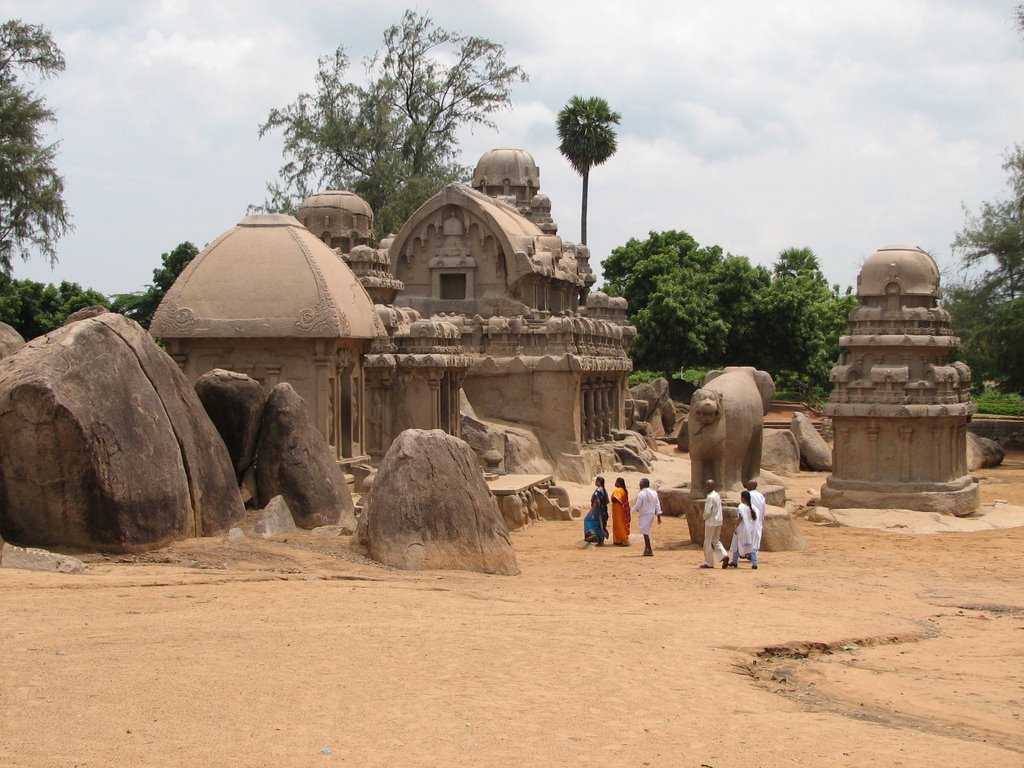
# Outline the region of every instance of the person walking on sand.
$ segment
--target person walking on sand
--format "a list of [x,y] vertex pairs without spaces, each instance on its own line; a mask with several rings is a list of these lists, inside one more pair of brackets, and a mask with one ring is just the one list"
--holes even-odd
[[750,504],[751,508],[756,515],[753,540],[753,547],[758,553],[761,545],[761,540],[766,511],[766,498],[757,488],[758,484],[756,480],[752,479],[746,483],[746,487],[750,494],[751,499]]
[[614,544],[620,546],[629,546],[631,511],[629,497],[624,478],[620,477],[615,480],[614,489],[611,495],[612,513],[612,539]]
[[609,496],[606,490],[604,476],[597,476],[595,479],[595,489],[591,498],[591,511],[596,512],[599,525],[601,530],[598,545],[603,545],[604,540],[609,539],[608,522],[608,516]]
[[721,560],[722,568],[727,567],[729,561],[728,554],[720,540],[720,536],[723,520],[722,502],[713,480],[707,480],[705,484],[706,499],[703,517],[705,526],[704,545],[705,562],[699,567],[704,568],[714,568],[715,557]]
[[653,556],[650,534],[652,522],[657,518],[657,524],[661,524],[662,511],[657,493],[649,487],[649,479],[645,477],[639,480],[640,488],[633,511],[637,518],[640,531],[643,535],[645,546],[643,556]]
[[758,514],[751,506],[751,493],[745,489],[741,494],[741,502],[737,508],[738,520],[731,544],[731,560],[730,565],[734,568],[738,568],[738,561],[741,556],[750,558],[752,565],[752,569],[758,569],[758,553],[753,544],[756,521]]

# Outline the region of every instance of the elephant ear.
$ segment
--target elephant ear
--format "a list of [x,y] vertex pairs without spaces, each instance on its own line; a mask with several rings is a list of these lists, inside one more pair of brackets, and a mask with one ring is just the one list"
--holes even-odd
[[712,381],[720,376],[724,375],[725,371],[721,370],[712,370],[707,373],[704,379],[704,384],[705,386]]
[[773,379],[769,373],[757,369],[754,373],[755,382],[760,393],[763,405],[763,412],[766,416],[770,408],[770,404],[775,392],[775,387]]

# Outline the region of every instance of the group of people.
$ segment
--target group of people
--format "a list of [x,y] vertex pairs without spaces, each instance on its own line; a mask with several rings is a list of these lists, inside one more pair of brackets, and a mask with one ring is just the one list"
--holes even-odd
[[[614,489],[610,497],[605,487],[605,480],[601,475],[595,478],[595,489],[591,498],[591,507],[584,519],[584,539],[601,547],[609,537],[615,546],[629,546],[632,520],[635,516],[645,547],[642,556],[653,556],[650,533],[652,523],[656,520],[660,525],[662,512],[658,496],[650,487],[649,480],[645,477],[639,480],[640,489],[635,500],[635,504],[631,507],[624,479],[620,477],[615,480]],[[608,530],[609,506],[611,510],[612,532]]]
[[[639,480],[640,489],[632,508],[624,479],[616,478],[611,496],[606,490],[604,477],[598,476],[595,480],[595,489],[591,497],[591,507],[584,519],[584,540],[602,547],[609,538],[615,546],[629,546],[632,520],[635,516],[645,546],[643,556],[653,556],[650,533],[653,522],[661,523],[662,511],[657,493],[650,488],[649,480],[645,477]],[[748,481],[737,510],[738,520],[729,551],[722,544],[720,538],[724,518],[721,498],[713,480],[708,480],[705,485],[706,497],[703,518],[705,524],[704,551],[705,561],[700,568],[714,568],[717,557],[723,569],[730,566],[737,568],[740,559],[748,559],[755,570],[759,567],[758,555],[767,500],[757,489],[757,480]],[[608,528],[609,518],[612,524],[611,533]]]
[[738,567],[739,558],[750,559],[752,569],[759,569],[758,557],[766,508],[766,500],[763,494],[757,490],[757,480],[749,480],[741,494],[741,501],[737,508],[738,520],[729,551],[726,551],[720,540],[723,517],[722,502],[714,481],[708,480],[705,484],[706,497],[703,518],[705,526],[704,545],[705,562],[701,564],[700,568],[715,568],[716,557],[720,559],[722,568]]

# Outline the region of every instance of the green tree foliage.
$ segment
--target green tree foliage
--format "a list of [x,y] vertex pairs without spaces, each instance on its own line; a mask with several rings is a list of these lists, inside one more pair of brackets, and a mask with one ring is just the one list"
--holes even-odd
[[82,288],[79,284],[65,281],[58,286],[27,280],[10,279],[0,276],[0,320],[14,328],[27,340],[43,335],[61,326],[69,315],[80,309],[94,305],[109,307],[107,298],[94,290]]
[[1006,157],[1003,167],[1008,173],[1009,199],[982,203],[979,214],[973,214],[965,209],[965,227],[955,237],[951,248],[959,255],[962,272],[960,280],[947,290],[945,304],[951,313],[954,328],[961,339],[960,355],[972,368],[977,382],[994,381],[1000,388],[1011,391],[1024,391],[1024,286],[1024,146],[1018,144]]
[[836,284],[830,287],[812,250],[808,248],[792,248],[781,251],[774,266],[770,289],[760,294],[761,342],[764,346],[766,368],[791,386],[806,392],[822,393],[828,389],[829,373],[839,354],[838,338],[846,330],[849,313],[858,302],[849,288],[843,293]]
[[982,203],[980,212],[976,215],[965,209],[965,227],[956,235],[952,245],[954,252],[960,255],[962,265],[967,271],[984,270],[976,280],[978,285],[985,287],[995,300],[1012,300],[1024,295],[1024,145],[1018,145],[1007,156],[1003,166],[1007,172],[1011,195],[1009,199]]
[[724,353],[730,325],[721,313],[714,286],[718,270],[725,258],[718,246],[702,247],[685,231],[652,232],[644,242],[634,239],[613,250],[603,266],[607,291],[627,299],[631,320],[638,330],[632,351],[635,367],[662,371],[668,376],[683,367],[700,367],[706,361],[719,359]]
[[587,218],[590,169],[605,162],[617,151],[617,139],[612,125],[618,125],[622,115],[611,110],[606,100],[599,97],[584,98],[579,96],[573,96],[565,107],[559,112],[556,123],[557,133],[560,141],[559,150],[582,178],[581,231],[581,244],[587,244]]
[[662,371],[667,375],[682,369],[704,370],[729,365],[751,365],[769,372],[795,386],[820,393],[828,388],[828,374],[839,353],[838,340],[856,300],[848,288],[843,294],[837,286],[829,286],[811,249],[785,249],[772,269],[751,265],[745,257],[726,254],[717,246],[702,247],[685,231],[652,232],[646,241],[631,240],[624,246],[614,249],[604,265],[607,292],[627,298],[631,319],[639,331],[632,350],[636,368]]
[[44,79],[64,70],[66,61],[45,28],[11,19],[0,26],[0,272],[10,277],[13,257],[17,255],[27,260],[36,250],[52,264],[56,261],[56,242],[71,228],[70,217],[63,200],[64,182],[55,167],[57,144],[44,143],[44,126],[55,121],[54,112],[46,107],[44,100],[23,82],[24,77],[34,75]]
[[415,209],[448,182],[465,177],[469,171],[458,163],[458,132],[462,127],[496,127],[492,115],[511,105],[511,86],[528,78],[522,68],[506,63],[504,47],[486,39],[437,28],[428,15],[406,10],[401,23],[386,29],[382,47],[365,61],[366,85],[350,81],[348,73],[350,62],[343,46],[318,60],[315,93],[301,93],[291,105],[271,111],[259,130],[261,137],[274,130],[284,131],[284,162],[278,181],[268,184],[269,197],[262,210],[293,210],[303,197],[325,187],[349,189],[364,197],[374,211],[378,237],[396,230]]
[[145,328],[149,328],[153,315],[165,295],[177,278],[200,251],[192,242],[184,241],[170,252],[161,254],[161,266],[153,270],[153,283],[144,291],[113,296],[111,308],[116,311],[136,321]]

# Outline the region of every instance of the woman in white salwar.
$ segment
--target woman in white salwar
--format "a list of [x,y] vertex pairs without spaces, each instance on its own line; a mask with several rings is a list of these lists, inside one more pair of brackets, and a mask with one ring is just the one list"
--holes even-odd
[[750,556],[752,569],[758,569],[758,552],[754,540],[757,529],[757,513],[751,505],[751,497],[749,491],[744,490],[741,494],[741,502],[737,508],[738,518],[737,526],[733,536],[730,549],[731,555],[730,565],[734,568],[738,568],[738,561],[741,556]]

